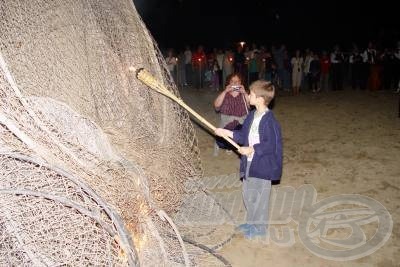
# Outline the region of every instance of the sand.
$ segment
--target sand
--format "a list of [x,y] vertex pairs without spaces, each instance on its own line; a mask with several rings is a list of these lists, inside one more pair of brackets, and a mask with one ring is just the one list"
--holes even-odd
[[[218,251],[234,266],[387,266],[400,266],[400,225],[399,221],[400,193],[400,118],[398,118],[398,95],[391,92],[354,91],[350,89],[343,91],[325,92],[318,94],[305,93],[295,97],[288,94],[278,95],[273,110],[282,127],[284,151],[284,163],[281,184],[273,187],[275,189],[286,186],[297,188],[306,184],[313,186],[317,192],[317,201],[341,194],[358,194],[372,198],[382,204],[393,218],[393,229],[389,239],[376,251],[359,259],[342,261],[325,259],[310,252],[299,239],[296,221],[287,222],[286,226],[294,230],[294,242],[289,246],[280,246],[272,241],[268,244],[264,242],[244,239],[242,235],[237,235]],[[218,156],[213,156],[213,147],[214,137],[202,127],[195,123],[200,149],[205,179],[216,176],[220,177],[238,172],[239,162],[236,154],[228,154],[221,150]],[[207,89],[181,88],[180,92],[185,102],[216,126],[219,117],[211,107],[217,93]],[[377,224],[371,223],[362,227],[369,239],[374,235]],[[240,212],[244,212],[242,202],[236,203]],[[237,188],[226,188],[226,190],[237,190]],[[335,238],[334,232],[328,236]]]

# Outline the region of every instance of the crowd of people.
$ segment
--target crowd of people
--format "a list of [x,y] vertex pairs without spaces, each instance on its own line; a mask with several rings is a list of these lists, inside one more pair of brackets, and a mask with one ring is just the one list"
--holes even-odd
[[209,88],[216,91],[224,89],[224,83],[229,75],[236,73],[241,75],[244,84],[248,86],[254,81],[260,79],[272,82],[278,90],[291,91],[294,95],[298,95],[300,91],[309,90],[315,93],[331,90],[342,90],[346,87],[364,90],[389,90],[400,91],[400,42],[392,47],[376,47],[373,42],[369,42],[365,48],[359,48],[356,44],[348,51],[343,51],[337,44],[331,51],[327,50],[314,51],[310,49],[289,51],[284,44],[267,48],[266,46],[248,45],[241,43],[233,48],[228,48],[224,50],[215,48],[208,52],[201,44],[194,51],[188,46],[183,50],[177,53],[172,49],[168,49],[166,59],[167,66],[179,87],[190,86],[197,88]]

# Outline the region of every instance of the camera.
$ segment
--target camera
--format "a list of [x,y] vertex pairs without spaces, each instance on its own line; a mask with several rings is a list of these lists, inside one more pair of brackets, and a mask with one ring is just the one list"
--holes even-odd
[[233,92],[234,91],[239,91],[241,87],[240,85],[232,85]]

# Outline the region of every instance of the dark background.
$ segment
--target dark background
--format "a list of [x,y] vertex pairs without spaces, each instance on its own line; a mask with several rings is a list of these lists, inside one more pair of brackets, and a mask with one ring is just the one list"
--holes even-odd
[[239,3],[231,1],[216,0],[134,0],[136,8],[161,48],[172,47],[178,49],[183,48],[185,44],[189,44],[192,48],[202,43],[206,48],[218,47],[224,48],[242,40],[248,43],[254,42],[267,45],[285,43],[290,48],[332,49],[333,45],[338,44],[345,48],[350,48],[353,42],[364,48],[369,40],[376,42],[378,46],[385,46],[394,47],[399,38],[399,9],[394,7],[394,2],[375,1],[371,4],[364,1],[296,1],[292,0],[270,1],[243,0]]

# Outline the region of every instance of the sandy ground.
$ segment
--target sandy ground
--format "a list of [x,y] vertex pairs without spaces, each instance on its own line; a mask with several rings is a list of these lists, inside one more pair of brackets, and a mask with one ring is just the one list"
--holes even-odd
[[[346,261],[328,260],[315,255],[308,250],[299,239],[297,224],[293,221],[285,223],[294,231],[295,243],[285,247],[272,242],[248,241],[238,234],[218,251],[234,266],[386,266],[400,266],[400,222],[399,218],[400,196],[400,120],[397,116],[398,112],[398,95],[391,92],[370,92],[346,90],[342,91],[323,93],[316,95],[306,93],[296,97],[288,95],[278,95],[273,110],[282,127],[284,150],[284,164],[281,184],[274,186],[274,189],[285,186],[297,188],[305,184],[313,185],[317,192],[317,201],[341,194],[359,194],[370,197],[380,202],[392,216],[393,228],[390,238],[381,248],[371,254],[359,259]],[[205,178],[237,173],[239,164],[236,154],[228,154],[221,150],[218,156],[213,156],[213,136],[195,123],[199,142]],[[211,105],[217,93],[207,89],[182,88],[180,92],[184,101],[215,125],[217,125],[218,117]],[[374,235],[377,224],[373,222],[362,227],[368,239]],[[242,202],[237,202],[239,209],[243,212]],[[330,237],[336,238],[335,233],[330,233]]]

